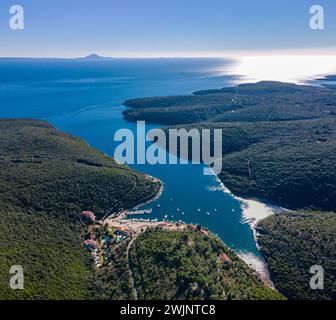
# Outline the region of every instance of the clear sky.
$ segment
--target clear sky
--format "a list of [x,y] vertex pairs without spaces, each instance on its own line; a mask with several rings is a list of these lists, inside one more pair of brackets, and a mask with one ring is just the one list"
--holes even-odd
[[[86,55],[94,52],[102,55],[115,56],[215,56],[222,55],[227,56],[233,53],[241,53],[283,51],[299,52],[312,50],[319,53],[336,52],[336,0],[164,0],[0,0],[0,56],[53,56],[57,57]],[[309,7],[314,4],[321,4],[325,10],[325,31],[314,31],[309,28]],[[9,7],[14,4],[21,4],[25,10],[25,29],[21,31],[9,30]]]

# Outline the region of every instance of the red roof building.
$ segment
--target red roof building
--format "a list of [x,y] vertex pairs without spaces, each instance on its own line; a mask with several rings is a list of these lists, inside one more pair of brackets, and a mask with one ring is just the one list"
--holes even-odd
[[90,250],[95,250],[97,247],[97,242],[91,239],[84,241],[85,246]]
[[83,211],[82,214],[83,217],[93,222],[94,220],[95,222],[96,218],[93,212],[89,211]]
[[232,262],[230,258],[224,253],[221,253],[218,258],[221,264],[228,264]]

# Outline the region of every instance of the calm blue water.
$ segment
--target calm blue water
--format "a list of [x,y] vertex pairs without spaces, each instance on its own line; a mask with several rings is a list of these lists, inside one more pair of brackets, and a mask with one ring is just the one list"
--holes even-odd
[[[228,74],[234,61],[219,59],[154,59],[149,60],[78,61],[50,60],[0,60],[0,117],[21,117],[45,119],[64,131],[83,138],[91,145],[112,156],[116,145],[113,141],[114,132],[121,128],[129,128],[135,131],[135,125],[122,119],[123,101],[130,98],[148,96],[186,94],[196,90],[221,87],[233,84],[239,80],[239,76]],[[156,166],[144,165],[132,167],[160,178],[164,182],[165,190],[160,199],[148,206],[153,208],[152,218],[162,219],[167,214],[170,220],[181,220],[191,223],[201,224],[220,236],[224,242],[239,252],[250,253],[259,256],[250,226],[242,221],[242,210],[239,202],[230,195],[218,190],[219,184],[215,177],[203,176],[203,165],[162,165]],[[159,202],[161,208],[156,208]],[[205,213],[210,212],[210,216]]]

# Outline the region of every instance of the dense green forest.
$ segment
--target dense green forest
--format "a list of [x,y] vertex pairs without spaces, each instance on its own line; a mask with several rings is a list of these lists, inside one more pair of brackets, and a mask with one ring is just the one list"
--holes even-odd
[[[258,227],[260,234],[258,241],[261,247],[262,253],[266,256],[272,277],[273,281],[280,292],[290,299],[336,299],[336,217],[335,213],[316,212],[298,212],[272,216],[259,223]],[[323,266],[325,274],[324,290],[312,290],[310,287],[310,280],[313,274],[310,274],[310,268],[315,265]]]
[[223,130],[223,170],[219,176],[228,188],[237,195],[263,198],[283,206],[294,209],[306,208],[333,211],[336,207],[336,157],[336,95],[334,90],[322,87],[316,87],[274,82],[262,82],[254,84],[246,84],[235,87],[216,90],[199,91],[190,96],[146,98],[126,101],[126,105],[133,108],[125,111],[125,118],[132,121],[139,120],[146,120],[150,122],[168,124],[186,128],[217,128]]
[[77,218],[83,209],[94,211],[98,218],[103,217],[110,208],[115,210],[133,205],[153,196],[159,187],[140,174],[124,166],[117,165],[113,160],[97,150],[91,148],[82,140],[60,132],[44,122],[28,120],[0,120],[1,139],[0,144],[0,199],[1,207],[11,211],[17,207],[22,208],[30,212],[42,211],[54,216],[67,216],[71,218]]
[[98,270],[96,274],[92,285],[90,288],[92,295],[95,299],[104,300],[131,300],[135,299],[133,292],[133,287],[130,276],[127,255],[127,246],[130,240],[128,239],[112,249],[111,256],[112,254],[112,263],[104,266]]
[[[93,271],[90,255],[85,252],[82,243],[81,231],[84,227],[77,223],[71,223],[66,219],[56,218],[40,213],[28,213],[19,211],[9,212],[0,210],[0,229],[1,233],[0,256],[0,299],[88,299],[90,287],[93,279]],[[12,265],[21,265],[24,269],[25,280],[24,285],[25,290],[12,290],[9,286],[10,275],[9,270]]]
[[131,108],[124,112],[125,118],[130,121],[143,120],[154,123],[158,123],[172,125],[208,122],[281,121],[289,120],[312,119],[336,115],[336,98],[335,91],[324,87],[301,86],[293,84],[274,82],[261,82],[254,84],[242,84],[236,87],[232,87],[215,90],[209,90],[196,92],[192,95],[186,96],[159,97],[135,99],[126,101],[125,105]]
[[[279,293],[265,286],[252,269],[251,269],[218,239],[195,231],[174,232],[161,230],[148,230],[139,237],[131,247],[130,256],[130,265],[134,276],[139,299],[223,299],[228,300],[233,299],[238,300],[247,299],[251,300],[258,299],[284,299]],[[232,261],[226,265],[221,264],[217,259],[221,253],[227,254]]]
[[[133,206],[155,195],[159,186],[144,176],[116,163],[111,159],[88,146],[81,140],[60,132],[44,122],[31,120],[0,120],[0,233],[1,237],[0,252],[0,299],[79,299],[93,297],[99,291],[97,287],[100,282],[99,275],[94,274],[91,256],[86,253],[82,244],[86,228],[80,218],[82,210],[93,210],[100,218],[110,209],[117,209]],[[9,267],[15,264],[23,265],[25,272],[25,290],[20,291],[9,290]],[[96,287],[91,279],[98,277]]]

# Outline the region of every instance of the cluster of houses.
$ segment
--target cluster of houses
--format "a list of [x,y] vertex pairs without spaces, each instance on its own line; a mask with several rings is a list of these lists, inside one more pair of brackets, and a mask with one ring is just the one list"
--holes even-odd
[[119,228],[112,229],[111,233],[112,232],[113,232],[112,235],[116,237],[114,237],[114,242],[117,244],[130,237],[130,232],[127,228],[117,227]]
[[[116,245],[127,239],[132,235],[129,229],[122,227],[115,227],[111,228],[106,225],[103,229],[101,226],[97,227],[93,225],[96,221],[96,218],[93,212],[89,211],[83,211],[82,214],[83,220],[87,223],[91,225],[89,229],[89,236],[90,238],[84,241],[84,245],[88,251],[90,251],[94,259],[97,268],[101,266],[104,261],[108,261],[109,254],[109,250],[111,245]],[[98,242],[97,237],[99,240]]]
[[113,248],[114,247],[130,237],[130,232],[128,229],[121,227],[116,227],[112,228],[105,226],[105,231],[102,237],[100,249],[101,254],[102,258],[105,263],[109,263],[111,258],[111,252]]
[[[99,248],[99,242],[97,241],[94,233],[90,233],[90,239],[85,240],[84,243],[86,249],[90,251],[94,259],[95,264],[98,268],[99,267],[101,266],[102,260],[101,254]],[[84,221],[88,224],[92,224],[96,222],[96,217],[94,213],[90,211],[83,211],[82,213],[82,217]]]
[[102,240],[102,244],[105,245],[114,244],[118,244],[130,237],[131,233],[130,232],[127,228],[121,227],[111,227],[113,228],[108,227],[107,232],[106,231]]
[[97,267],[101,266],[101,258],[100,254],[98,250],[98,243],[96,240],[92,239],[87,239],[89,240],[84,241],[84,244],[86,248],[90,251],[94,259],[95,264]]
[[[101,267],[104,262],[107,263],[109,262],[111,255],[111,250],[114,246],[119,244],[132,236],[132,231],[125,227],[120,226],[110,227],[106,224],[103,228],[102,225],[97,226],[96,222],[96,218],[93,212],[89,211],[83,211],[82,214],[83,219],[86,223],[90,224],[89,230],[89,239],[85,240],[84,244],[88,251],[90,251],[94,259],[97,268]],[[218,261],[221,265],[226,266],[230,265],[232,262],[228,255],[222,252],[218,257]],[[199,225],[189,225],[188,227],[192,230],[199,232],[205,235],[209,235],[209,232],[205,229],[204,229]],[[174,229],[178,229],[177,225],[172,224],[167,222],[163,222],[156,225],[165,229]]]

